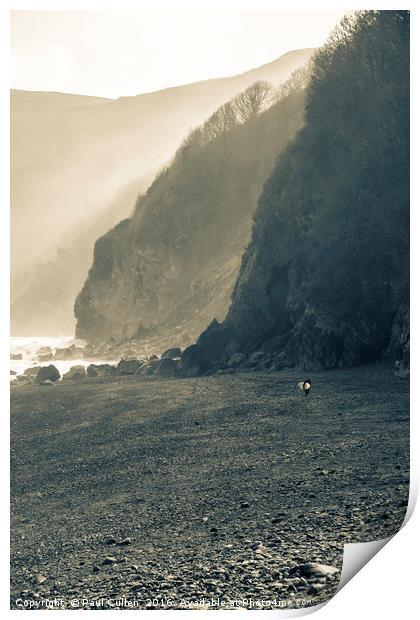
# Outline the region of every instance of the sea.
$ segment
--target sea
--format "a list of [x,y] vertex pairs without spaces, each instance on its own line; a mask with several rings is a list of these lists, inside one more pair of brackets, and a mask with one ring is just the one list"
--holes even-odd
[[[10,369],[18,374],[22,374],[25,369],[34,366],[46,366],[52,363],[59,371],[61,375],[67,372],[73,365],[80,365],[87,366],[93,361],[83,359],[61,360],[56,360],[49,362],[39,362],[37,359],[37,352],[42,347],[50,347],[53,351],[57,348],[65,348],[74,344],[78,347],[83,347],[86,343],[82,340],[76,339],[72,336],[50,337],[28,336],[30,337],[11,337],[10,342],[10,354],[22,354],[22,359],[16,360],[10,359]],[[15,375],[9,375],[12,382],[15,378]],[[95,363],[102,363],[102,360],[95,360]],[[108,359],[106,363],[110,363]]]

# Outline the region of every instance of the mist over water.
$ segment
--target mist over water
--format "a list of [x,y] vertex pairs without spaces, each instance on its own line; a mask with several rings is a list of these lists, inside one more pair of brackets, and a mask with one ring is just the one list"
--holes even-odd
[[[10,359],[10,369],[18,374],[22,374],[28,368],[35,366],[47,366],[52,364],[57,368],[61,375],[67,372],[72,366],[79,365],[88,366],[93,360],[82,359],[60,360],[47,361],[39,362],[37,358],[38,351],[42,347],[51,347],[53,354],[56,348],[67,348],[74,344],[78,347],[83,347],[85,342],[72,336],[48,337],[50,336],[32,336],[28,337],[11,337],[10,342],[10,354],[21,354],[23,359],[17,360]],[[95,360],[96,363],[105,363],[105,360]],[[15,375],[11,375],[11,380],[15,380]]]

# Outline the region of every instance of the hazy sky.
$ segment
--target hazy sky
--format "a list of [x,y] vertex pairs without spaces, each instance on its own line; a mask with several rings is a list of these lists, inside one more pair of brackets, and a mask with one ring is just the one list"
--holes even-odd
[[290,50],[323,45],[330,31],[343,15],[343,11],[223,11],[219,10],[181,11],[13,11],[11,19],[11,88],[30,90],[48,90],[111,97],[137,94],[209,78],[237,74],[270,61]]

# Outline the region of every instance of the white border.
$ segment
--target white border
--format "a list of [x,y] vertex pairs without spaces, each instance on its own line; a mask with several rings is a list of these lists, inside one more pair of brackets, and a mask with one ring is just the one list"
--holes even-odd
[[[318,618],[347,620],[358,614],[379,616],[412,618],[417,607],[415,598],[418,578],[418,553],[412,551],[419,544],[420,518],[418,508],[413,516],[399,534],[351,580],[351,584],[345,587],[318,612]],[[169,0],[96,0],[10,1],[2,3],[0,17],[0,44],[2,67],[0,74],[1,94],[0,102],[1,108],[0,122],[1,132],[1,209],[2,219],[0,248],[3,291],[8,290],[9,256],[9,217],[8,213],[9,197],[9,90],[8,62],[9,53],[8,10],[69,10],[180,9],[297,10],[314,10],[314,3],[297,1],[292,3],[262,0],[200,0],[190,1],[180,0],[175,4]],[[9,380],[7,375],[9,362],[9,323],[8,294],[1,307],[1,396],[3,405],[1,410],[2,438],[1,454],[2,488],[1,554],[0,591],[0,608],[7,614],[15,612],[9,611],[9,575],[8,562],[9,538],[9,449],[8,400]],[[418,350],[418,327],[419,295],[416,276],[420,268],[417,232],[420,228],[418,176],[414,172],[419,163],[416,148],[420,138],[418,113],[412,115],[412,252],[411,256],[412,270],[412,377],[416,377],[419,369]],[[412,414],[411,421],[411,504],[417,495],[419,478],[419,397],[414,386],[411,391]],[[418,12],[413,3],[405,3],[402,8],[411,9],[412,33],[412,110],[420,110],[418,80],[414,83],[414,76],[419,75],[419,43]],[[316,6],[316,10],[395,9],[395,2],[365,2],[362,6],[335,1]],[[284,617],[288,616],[287,612],[256,612],[252,614],[280,613]],[[189,611],[188,618],[192,620],[199,612]],[[216,611],[205,614],[225,614],[230,612]]]

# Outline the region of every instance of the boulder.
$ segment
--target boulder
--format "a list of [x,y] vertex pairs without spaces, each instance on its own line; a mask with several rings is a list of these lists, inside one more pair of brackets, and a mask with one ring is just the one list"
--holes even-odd
[[30,384],[32,383],[31,378],[25,375],[18,375],[15,377],[15,381],[12,382],[13,385],[13,383],[24,384]]
[[239,352],[240,350],[240,345],[236,340],[233,340],[229,341],[224,350],[221,356],[221,360],[225,362],[228,362],[234,354]]
[[136,358],[129,359],[121,359],[117,366],[117,375],[134,375],[137,369],[143,365],[142,361]]
[[67,355],[68,348],[56,348],[55,351],[55,359],[58,360],[65,360],[69,359]]
[[308,562],[298,566],[290,572],[293,573],[299,571],[301,575],[308,577],[328,577],[334,575],[339,572],[339,569],[335,567],[330,565],[326,565],[313,562]]
[[201,349],[203,357],[207,362],[222,360],[226,347],[230,344],[233,339],[233,330],[230,328],[225,326],[214,319],[207,328],[200,336],[197,342],[197,344]]
[[38,354],[37,356],[37,360],[40,362],[52,361],[53,360],[53,356],[52,353],[44,353],[42,354]]
[[242,353],[235,353],[229,360],[227,365],[231,368],[235,368],[239,366],[247,360],[246,355]]
[[37,355],[39,355],[52,354],[52,350],[51,347],[47,346],[43,346],[45,347],[40,347],[37,351]]
[[67,360],[78,359],[82,358],[84,352],[82,348],[78,348],[74,344],[69,347],[65,348],[56,348],[54,358],[57,360]]
[[157,359],[153,359],[138,367],[135,374],[138,375],[150,375],[154,373],[161,360]]
[[23,374],[26,376],[31,377],[35,377],[42,366],[36,366],[30,367],[25,369]]
[[93,377],[98,377],[102,378],[115,376],[117,371],[116,367],[106,363],[102,364],[91,364],[87,367],[86,372],[88,377],[92,378]]
[[156,355],[154,354],[150,356],[148,361],[150,362],[151,361],[157,360],[160,358]]
[[117,368],[113,365],[104,363],[106,364],[101,364],[97,366],[97,370],[98,376],[102,378],[111,377],[115,376],[117,372]]
[[10,370],[10,376],[13,376],[17,375],[17,372],[11,369]]
[[22,360],[22,353],[11,353],[10,355],[10,359],[13,360]]
[[57,382],[60,378],[60,374],[58,370],[54,365],[50,364],[49,366],[45,366],[40,368],[35,378],[35,383],[40,384],[48,380],[52,382]]
[[204,355],[203,350],[199,344],[193,344],[185,349],[182,354],[179,365],[180,373],[184,375],[184,376],[193,377],[200,375],[207,369],[208,364]]
[[75,365],[70,368],[68,372],[63,375],[63,380],[77,381],[80,380],[85,379],[87,375],[85,367],[81,365]]
[[182,353],[182,352],[181,348],[177,347],[175,348],[171,348],[167,350],[162,354],[161,358],[163,359],[167,358],[172,359],[177,359],[181,357]]
[[91,378],[96,377],[98,376],[97,367],[97,365],[95,364],[89,364],[86,369],[87,376]]
[[178,364],[174,359],[170,358],[162,358],[158,363],[156,367],[155,374],[162,377],[171,377],[177,374]]
[[226,363],[217,361],[216,362],[212,362],[211,361],[210,366],[203,374],[203,376],[209,376],[214,374],[218,372],[219,371],[226,370],[228,367]]

